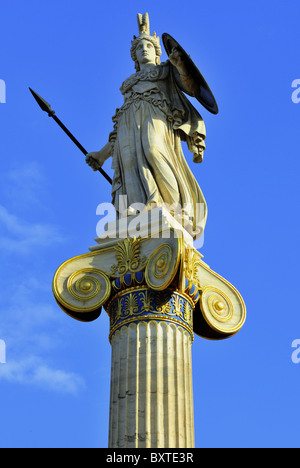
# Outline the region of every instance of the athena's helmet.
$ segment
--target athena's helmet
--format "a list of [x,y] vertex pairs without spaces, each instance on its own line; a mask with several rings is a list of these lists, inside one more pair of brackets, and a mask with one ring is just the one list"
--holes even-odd
[[135,67],[138,72],[139,68],[139,65],[136,58],[136,49],[139,42],[144,39],[150,41],[154,45],[156,53],[156,65],[160,65],[160,57],[162,53],[159,38],[154,31],[153,36],[150,35],[150,28],[149,17],[148,13],[143,14],[145,15],[139,14],[137,16],[139,32],[139,36],[137,38],[134,34],[131,44],[131,58],[135,63]]

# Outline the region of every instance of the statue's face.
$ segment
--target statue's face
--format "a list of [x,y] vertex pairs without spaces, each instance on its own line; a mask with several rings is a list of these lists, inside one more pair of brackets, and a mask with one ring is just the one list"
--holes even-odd
[[149,41],[145,39],[142,39],[138,44],[136,50],[136,57],[139,64],[156,64],[156,53],[154,45]]

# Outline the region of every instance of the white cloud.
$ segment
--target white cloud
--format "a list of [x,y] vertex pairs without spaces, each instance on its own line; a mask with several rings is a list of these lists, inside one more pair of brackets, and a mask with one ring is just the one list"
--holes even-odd
[[42,278],[28,277],[20,278],[13,294],[9,289],[6,291],[0,312],[0,337],[6,342],[6,364],[0,364],[0,381],[6,381],[12,384],[30,385],[58,393],[76,395],[85,388],[85,381],[81,376],[73,372],[48,364],[48,357],[51,352],[51,362],[59,355],[59,351],[64,344],[65,338],[61,324],[63,320],[62,312],[53,303]]
[[26,254],[31,252],[33,248],[40,247],[46,247],[55,243],[62,242],[63,238],[59,232],[58,228],[50,224],[36,223],[31,224],[8,211],[3,205],[0,205],[0,250],[5,253],[13,253]]
[[49,198],[49,189],[41,167],[39,163],[35,161],[25,161],[16,168],[0,174],[0,188],[2,201],[0,205],[0,252],[9,254],[14,253],[23,254],[27,254],[37,247],[47,247],[64,240],[59,231],[58,227],[47,222],[29,222],[33,213],[40,213],[44,218],[43,199]]
[[32,385],[60,393],[77,395],[82,390],[85,388],[85,383],[81,376],[74,373],[51,367],[41,359],[35,356],[31,356],[20,361],[14,360],[8,360],[6,364],[0,364],[0,380],[5,380],[12,383],[16,383],[28,385]]
[[[43,261],[49,254],[49,247],[65,240],[56,226],[47,222],[30,222],[43,206],[43,199],[47,195],[46,184],[39,165],[33,162],[27,162],[16,170],[0,174],[1,201],[0,208],[0,247],[1,263],[0,278],[2,286],[0,317],[0,338],[5,340],[7,346],[6,363],[0,365],[0,380],[15,384],[33,386],[64,394],[76,394],[85,388],[84,379],[76,373],[70,372],[53,363],[65,341],[61,327],[62,313],[55,306],[51,290],[52,272],[48,272]],[[41,263],[38,259],[42,253]],[[47,358],[51,352],[51,359]]]
[[18,165],[6,172],[1,173],[0,177],[1,185],[1,192],[10,204],[16,207],[28,207],[33,205],[37,206],[41,206],[41,199],[47,194],[47,180],[43,174],[43,170],[39,163],[35,161],[23,161],[22,163],[18,162]]

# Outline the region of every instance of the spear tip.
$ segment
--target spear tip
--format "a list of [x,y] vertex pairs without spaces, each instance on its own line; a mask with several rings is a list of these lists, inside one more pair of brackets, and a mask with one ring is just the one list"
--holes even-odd
[[51,105],[46,101],[39,95],[33,90],[29,87],[29,89],[34,98],[42,110],[48,113],[49,116],[53,116],[55,112],[51,109]]

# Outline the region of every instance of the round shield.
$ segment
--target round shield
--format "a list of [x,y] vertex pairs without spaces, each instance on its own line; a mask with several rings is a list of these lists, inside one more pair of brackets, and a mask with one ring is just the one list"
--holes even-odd
[[197,83],[199,88],[197,93],[196,98],[208,111],[214,114],[218,114],[218,107],[215,99],[209,87],[204,78],[190,57],[175,39],[165,32],[162,36],[163,43],[168,57],[175,47],[180,53],[185,63],[188,72],[194,79]]

